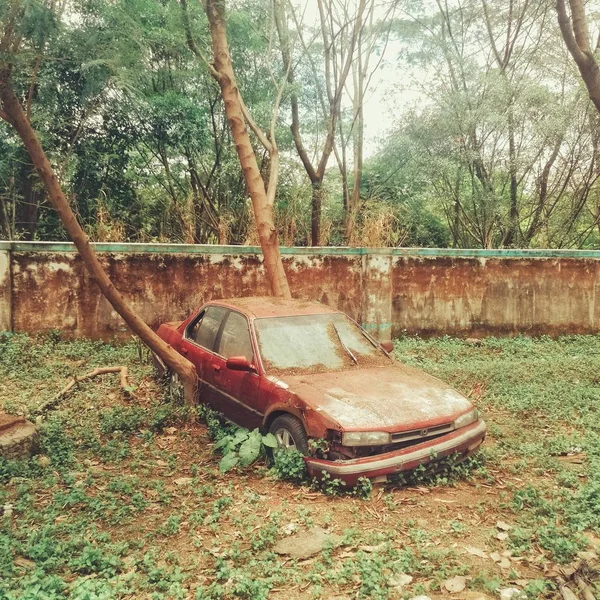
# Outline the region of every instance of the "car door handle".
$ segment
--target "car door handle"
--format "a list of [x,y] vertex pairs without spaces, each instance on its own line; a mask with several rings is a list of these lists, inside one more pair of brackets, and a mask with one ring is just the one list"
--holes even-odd
[[180,351],[182,355],[186,355],[188,354],[188,350],[185,348],[181,348],[181,350]]
[[221,366],[213,363],[212,366],[214,372],[219,373],[221,370]]

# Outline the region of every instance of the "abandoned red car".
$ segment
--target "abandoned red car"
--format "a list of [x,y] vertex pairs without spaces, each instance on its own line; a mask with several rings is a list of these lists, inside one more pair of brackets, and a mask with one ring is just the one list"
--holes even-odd
[[[352,485],[362,476],[378,481],[456,453],[462,459],[476,451],[484,440],[486,428],[477,411],[466,398],[439,380],[418,370],[393,361],[384,348],[391,350],[391,345],[378,343],[345,314],[316,302],[270,298],[242,298],[209,302],[183,322],[162,324],[157,333],[175,349],[195,364],[200,382],[199,398],[238,425],[273,433],[282,448],[296,449],[304,454],[309,474],[318,476],[323,471]],[[311,439],[327,441],[325,452],[314,456],[309,443]]]

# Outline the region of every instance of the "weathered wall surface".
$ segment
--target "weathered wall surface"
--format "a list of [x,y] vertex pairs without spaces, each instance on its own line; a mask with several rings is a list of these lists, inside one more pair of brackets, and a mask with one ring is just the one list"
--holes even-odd
[[596,333],[600,326],[600,260],[588,258],[487,258],[397,257],[392,268],[392,318],[395,334],[404,330],[429,335],[447,332],[454,334],[479,336],[494,333],[500,335],[523,333],[528,335],[578,333]]
[[0,249],[0,331],[11,330],[12,324],[12,306],[11,301],[12,293],[11,266],[10,255],[8,251]]
[[[315,299],[344,310],[382,340],[405,331],[425,335],[459,334],[457,335],[596,333],[600,325],[600,252],[556,251],[480,251],[416,249],[281,248],[293,295]],[[269,294],[261,258],[256,248],[207,246],[117,244],[98,244],[96,250],[113,281],[147,322],[155,327],[162,321],[182,319],[208,299]],[[66,335],[108,339],[128,337],[129,332],[87,274],[79,257],[70,244],[0,242],[0,330],[29,331],[62,330]]]

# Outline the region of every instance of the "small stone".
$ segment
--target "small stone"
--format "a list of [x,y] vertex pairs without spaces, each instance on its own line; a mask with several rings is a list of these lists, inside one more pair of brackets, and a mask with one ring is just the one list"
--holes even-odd
[[325,547],[332,545],[336,545],[342,540],[339,536],[331,534],[319,527],[314,527],[304,532],[300,532],[281,540],[274,545],[273,550],[276,554],[287,555],[297,559],[304,559],[315,555],[322,551]]
[[510,560],[506,558],[502,558],[498,563],[501,569],[509,569],[511,568],[511,564]]
[[291,522],[282,527],[282,532],[283,534],[288,536],[292,534],[297,531],[298,528],[296,523],[292,522]]
[[451,593],[457,593],[461,592],[465,589],[466,585],[466,578],[462,576],[455,576],[455,577],[448,579],[442,583],[446,590]]
[[526,595],[520,590],[516,588],[505,588],[500,590],[499,589],[500,596],[500,600],[518,600],[525,599]]
[[400,573],[389,578],[388,583],[389,586],[395,588],[401,588],[409,584],[413,581],[413,577],[404,573]]
[[504,541],[508,539],[508,533],[506,532],[499,532],[496,536],[497,539],[501,541]]
[[414,597],[413,597],[409,600],[430,600],[432,599],[428,596],[422,595]]
[[496,524],[497,529],[501,530],[502,531],[508,531],[513,528],[512,527],[511,525],[506,523],[507,522],[499,521]]
[[116,398],[116,394],[113,392],[112,392],[108,394],[108,399],[111,400],[115,400]]
[[490,554],[490,558],[495,562],[500,562],[501,558],[500,554],[497,552],[493,552]]

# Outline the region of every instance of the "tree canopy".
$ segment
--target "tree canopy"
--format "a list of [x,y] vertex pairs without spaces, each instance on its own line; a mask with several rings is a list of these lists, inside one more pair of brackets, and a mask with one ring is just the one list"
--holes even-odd
[[[245,103],[259,168],[268,188],[273,156],[261,141],[277,140],[278,182],[274,208],[279,240],[284,244],[498,247],[600,247],[599,150],[599,114],[593,103],[594,80],[586,81],[584,66],[594,75],[595,50],[585,47],[576,2],[554,6],[529,0],[309,0],[232,0],[227,5],[227,31],[235,75]],[[18,6],[19,47],[11,50],[15,90],[39,136],[72,207],[92,240],[242,244],[257,242],[248,189],[237,156],[219,86],[212,73],[210,29],[203,5],[195,0],[6,0],[0,3],[1,36]],[[0,238],[58,240],[67,236],[17,135],[0,123]],[[365,103],[379,102],[381,112],[396,107],[394,125],[369,153],[363,148],[370,129]],[[598,34],[586,23],[587,46]],[[403,74],[393,83],[385,80],[391,72]],[[580,35],[569,38],[570,22]]]

